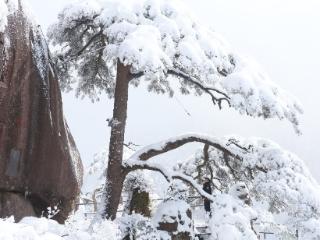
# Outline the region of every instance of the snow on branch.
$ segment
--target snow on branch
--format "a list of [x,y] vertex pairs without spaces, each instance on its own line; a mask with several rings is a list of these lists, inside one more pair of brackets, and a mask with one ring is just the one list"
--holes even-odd
[[182,173],[168,171],[161,166],[162,165],[151,163],[149,163],[145,161],[135,161],[133,166],[128,167],[128,165],[125,165],[127,171],[144,170],[149,170],[161,173],[166,179],[169,183],[170,182],[175,179],[178,179],[191,185],[201,196],[206,198],[212,201],[214,201],[214,195],[211,195],[205,192],[202,188],[193,178]]
[[[209,94],[212,100],[213,104],[218,104],[220,110],[221,108],[222,110],[222,102],[225,101],[227,102],[229,106],[231,106],[230,102],[230,98],[228,95],[221,91],[215,88],[207,86],[203,83],[201,83],[197,80],[191,76],[177,69],[169,69],[167,72],[168,74],[173,75],[177,77],[182,78],[184,81],[192,83],[194,85],[199,88],[206,93]],[[223,97],[217,97],[217,96],[213,94],[213,92],[217,93]]]
[[[210,95],[213,102],[221,108],[222,102],[227,102],[231,107],[244,114],[254,117],[286,119],[291,122],[298,133],[298,117],[303,112],[298,100],[269,80],[266,74],[254,63],[237,55],[220,35],[195,20],[184,6],[182,1],[160,0],[135,0],[129,1],[107,0],[102,1],[84,0],[66,7],[59,15],[58,22],[49,29],[49,39],[57,48],[55,55],[66,61],[57,61],[63,83],[70,87],[75,82],[79,83],[77,91],[82,94],[91,96],[106,91],[111,97],[115,86],[114,81],[114,72],[118,60],[123,64],[131,67],[132,78],[138,78],[143,76],[143,80],[148,81],[148,90],[158,93],[168,93],[172,95],[175,89],[171,88],[171,76],[183,79],[179,86],[182,93],[188,94],[194,91],[200,94],[204,92]],[[73,56],[77,56],[74,61],[68,62]],[[76,79],[71,79],[74,75],[78,75]],[[73,75],[75,69],[79,73]],[[134,84],[140,84],[138,79]]]
[[249,151],[245,148],[241,147],[243,148],[238,147],[238,151],[235,151],[235,148],[228,147],[234,142],[228,140],[225,142],[217,138],[209,136],[197,134],[188,134],[182,135],[177,137],[168,139],[157,144],[153,144],[145,147],[135,153],[131,158],[126,161],[129,163],[136,160],[140,160],[145,161],[151,158],[178,148],[188,143],[196,142],[206,144],[215,148],[219,150],[228,155],[232,156],[236,158],[240,158],[240,155]]
[[[156,171],[160,173],[165,177],[168,182],[172,181],[174,179],[178,179],[186,182],[196,189],[198,193],[202,196],[212,200],[213,198],[202,190],[201,186],[199,186],[193,178],[185,174],[179,172],[173,171],[169,171],[160,164],[153,163],[146,161],[151,158],[178,148],[188,143],[196,142],[205,144],[223,152],[223,154],[234,157],[234,158],[241,159],[241,155],[248,153],[250,148],[246,148],[239,145],[240,144],[235,144],[234,140],[223,141],[217,138],[207,136],[198,134],[187,134],[166,140],[161,142],[157,144],[153,144],[145,147],[133,154],[128,160],[124,161],[123,166],[127,172],[144,169],[147,170]],[[235,147],[228,147],[231,145],[235,145]]]

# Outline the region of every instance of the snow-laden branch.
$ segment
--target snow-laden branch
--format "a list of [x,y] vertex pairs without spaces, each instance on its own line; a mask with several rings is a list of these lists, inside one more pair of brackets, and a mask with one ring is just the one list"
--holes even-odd
[[200,185],[191,177],[185,174],[179,172],[173,171],[169,171],[160,164],[153,163],[146,161],[151,158],[178,148],[188,143],[196,142],[205,144],[209,146],[213,147],[221,151],[226,155],[231,156],[238,159],[241,159],[241,155],[248,152],[247,148],[236,145],[233,147],[229,146],[235,143],[231,140],[223,141],[217,138],[204,135],[196,134],[188,134],[168,139],[159,143],[150,145],[143,148],[131,156],[128,160],[124,161],[123,166],[127,172],[142,169],[156,171],[160,173],[165,177],[168,182],[172,181],[174,179],[178,179],[186,182],[196,189],[199,194],[204,197],[208,198],[209,200],[213,200],[212,196],[203,191]]
[[[59,15],[58,22],[49,28],[49,38],[53,45],[57,45],[55,56],[60,57],[66,61],[57,61],[58,70],[63,83],[67,87],[72,87],[74,82],[79,82],[76,87],[79,94],[88,95],[93,98],[104,90],[112,97],[114,89],[114,71],[118,60],[123,64],[131,67],[131,75],[129,80],[144,76],[148,83],[148,90],[157,93],[173,93],[170,76],[182,79],[180,83],[182,92],[188,94],[195,89],[208,94],[211,98],[212,102],[221,108],[223,102],[227,102],[229,106],[246,115],[254,117],[288,119],[299,134],[299,117],[302,112],[301,105],[297,99],[272,82],[256,63],[248,59],[238,56],[217,33],[207,28],[191,17],[188,10],[184,8],[181,1],[160,0],[152,1],[145,0],[121,1],[94,1],[84,0],[65,8]],[[99,62],[95,53],[99,52]],[[67,62],[74,57],[73,61]],[[73,79],[74,74],[77,78]]]
[[128,162],[124,165],[126,169],[126,170],[130,171],[141,170],[148,170],[155,171],[160,173],[165,177],[168,182],[170,182],[175,179],[178,179],[192,186],[201,196],[210,200],[210,201],[214,201],[214,195],[211,195],[205,192],[202,188],[193,178],[182,173],[171,171],[169,171],[162,167],[161,165],[139,160],[141,161],[135,161],[133,165],[129,166],[128,167]]
[[225,154],[232,156],[236,158],[240,158],[240,155],[247,152],[246,148],[237,148],[231,147],[232,142],[228,141],[222,141],[221,139],[209,136],[198,134],[194,134],[190,134],[182,135],[177,137],[171,138],[161,142],[147,146],[138,151],[127,160],[125,164],[129,164],[135,161],[140,160],[145,161],[151,158],[164,153],[171,151],[180,147],[188,143],[196,142],[206,144],[217,149],[221,151]]

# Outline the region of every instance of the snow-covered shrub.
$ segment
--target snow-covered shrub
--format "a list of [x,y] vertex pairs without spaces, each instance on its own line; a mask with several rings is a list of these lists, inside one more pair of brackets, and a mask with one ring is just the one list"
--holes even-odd
[[92,240],[120,240],[120,236],[121,234],[118,225],[114,222],[106,220],[105,220],[92,224],[91,228],[89,232],[92,238]]
[[178,201],[176,200],[187,201],[188,199],[188,188],[182,181],[178,180],[173,180],[169,186],[168,187],[167,192],[165,196],[165,201],[173,200]]
[[241,200],[246,204],[251,204],[250,192],[245,183],[241,182],[239,182],[230,187],[229,192],[230,195]]
[[130,215],[125,215],[118,219],[117,218],[117,223],[118,221],[122,236],[122,239],[133,240],[160,240],[160,236],[158,231],[155,227],[150,220],[150,219],[138,214],[134,214]]
[[215,200],[212,204],[212,211],[213,215],[209,223],[209,227],[211,231],[211,240],[227,240],[231,239],[238,240],[258,240],[256,233],[252,230],[252,221],[257,218],[256,212],[245,204],[239,199],[229,195],[230,194],[219,194],[215,199]]
[[[209,147],[206,151],[202,150],[196,153],[190,161],[178,165],[177,169],[201,182],[199,175],[210,177],[215,190],[213,194],[219,199],[226,194],[230,196],[238,196],[236,189],[243,184],[244,195],[250,196],[252,203],[247,208],[258,213],[258,219],[254,222],[256,229],[260,226],[266,226],[265,222],[271,224],[278,226],[279,232],[288,232],[288,234],[294,235],[296,230],[309,237],[315,239],[320,238],[320,236],[314,223],[320,221],[320,188],[318,184],[311,175],[303,162],[294,154],[284,150],[278,145],[270,141],[256,138],[246,139],[232,136],[221,139],[229,149],[236,153],[236,156],[231,156],[226,153],[214,148]],[[217,219],[217,210],[214,209],[212,218]],[[249,217],[245,220],[249,223]],[[214,202],[215,209],[217,203]]]
[[152,177],[150,172],[138,170],[128,174],[124,183],[124,189],[123,187],[124,192],[128,195],[126,201],[127,203],[124,207],[125,211],[129,213],[136,213],[141,214],[150,218],[152,206],[151,196],[153,191],[153,184]]
[[302,239],[315,240],[319,240],[320,238],[320,220],[318,219],[310,219],[304,222],[301,222],[299,226],[298,225],[299,233],[299,238]]

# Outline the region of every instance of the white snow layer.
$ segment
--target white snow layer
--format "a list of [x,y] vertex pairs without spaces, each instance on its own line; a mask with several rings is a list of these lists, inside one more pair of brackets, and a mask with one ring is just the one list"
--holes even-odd
[[[7,19],[9,15],[16,15],[13,17],[21,17],[25,19],[25,25],[22,27],[25,27],[25,40],[26,44],[31,43],[33,61],[37,67],[42,80],[47,80],[47,75],[49,64],[48,48],[40,27],[38,25],[27,1],[10,0],[4,1],[5,0],[0,0],[0,33],[5,31],[8,19]],[[34,32],[33,33],[33,40],[30,39],[30,31]],[[10,37],[5,36],[6,41],[8,41]],[[44,82],[45,86],[49,83]],[[8,44],[7,49],[10,44]]]
[[0,0],[0,33],[3,32],[4,32],[6,24],[7,24],[7,19],[8,11],[6,3],[5,4],[4,0]]
[[[92,20],[96,26],[102,26],[108,43],[104,52],[106,60],[120,59],[126,65],[131,65],[133,74],[143,72],[145,79],[151,82],[150,89],[159,92],[171,91],[167,73],[174,71],[182,72],[203,85],[213,87],[226,93],[230,98],[230,104],[241,113],[268,118],[278,117],[280,119],[288,119],[298,132],[298,115],[303,112],[298,101],[269,80],[267,76],[253,63],[239,57],[234,53],[226,42],[215,32],[203,26],[193,18],[187,9],[183,7],[182,1],[158,0],[103,0],[97,1],[91,0],[89,1],[81,1],[65,8],[59,16],[59,22],[51,28],[51,32],[58,32],[62,29],[67,29],[74,25],[80,17],[87,17]],[[182,83],[182,90],[189,92],[184,87]],[[190,87],[190,83],[184,83]]]
[[85,220],[83,215],[80,217],[75,216],[66,223],[66,225],[61,225],[51,219],[28,217],[24,218],[18,223],[14,223],[14,218],[4,219],[0,219],[0,239],[3,240],[70,240],[120,240],[118,227],[115,223],[105,220],[92,223]]

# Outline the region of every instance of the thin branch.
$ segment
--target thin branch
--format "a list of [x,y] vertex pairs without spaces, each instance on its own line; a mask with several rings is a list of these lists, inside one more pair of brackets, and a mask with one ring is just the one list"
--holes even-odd
[[230,169],[231,173],[233,176],[235,180],[241,180],[237,177],[236,173],[238,173],[238,171],[237,171],[233,168],[232,168],[230,164],[229,157],[227,154],[224,154],[223,158],[227,167]]
[[[193,77],[177,69],[168,69],[166,73],[169,75],[172,75],[179,78],[182,78],[184,81],[189,82],[196,86],[206,93],[210,95],[211,98],[214,105],[218,104],[220,110],[222,107],[223,100],[227,102],[229,106],[231,106],[230,101],[230,97],[225,93],[217,89],[212,87],[206,86],[201,83]],[[131,79],[141,78],[144,74],[144,72],[138,72],[136,73],[132,73],[131,75]],[[222,97],[215,96],[212,92],[218,93],[218,94],[222,96]],[[222,75],[225,76],[227,75]]]
[[256,166],[255,168],[259,171],[266,173],[268,172],[267,169],[260,167]]
[[124,146],[131,150],[135,151],[137,150],[133,148],[135,147],[137,147],[141,146],[132,142],[127,142],[129,143],[123,143]]
[[250,152],[250,150],[253,151],[253,145],[249,145],[248,147],[244,147],[239,144],[239,141],[233,138],[228,140],[230,141],[226,144],[227,146],[234,145],[243,150],[247,152]]
[[[194,78],[183,72],[177,69],[169,69],[167,72],[168,74],[173,75],[177,77],[181,78],[186,81],[191,83],[199,88],[203,91],[210,95],[210,96],[212,100],[213,104],[218,104],[220,110],[222,107],[223,100],[224,101],[226,101],[230,107],[230,97],[225,93],[224,93],[221,91],[212,87],[205,86]],[[213,94],[212,92],[215,92],[221,95],[222,95],[222,97],[218,97]]]
[[135,163],[135,165],[130,167],[126,167],[125,170],[129,172],[137,170],[149,170],[158,172],[162,174],[168,182],[170,182],[174,179],[177,179],[182,181],[185,182],[190,185],[203,197],[213,202],[214,200],[214,195],[211,195],[204,191],[200,185],[195,182],[193,178],[184,174],[179,173],[175,173],[171,174],[165,171],[165,170],[158,166],[153,164],[150,164],[144,161],[140,161]]
[[66,28],[65,33],[63,34],[69,33],[75,30],[82,25],[88,25],[88,24],[93,22],[95,18],[96,18],[100,15],[97,14],[93,16],[91,20],[91,18],[82,17],[81,19],[74,19],[70,22],[74,22],[77,24],[71,28]]
[[207,170],[209,170],[210,176],[210,181],[214,188],[222,192],[222,190],[215,184],[213,180],[215,179],[219,181],[219,182],[221,186],[221,179],[218,178],[214,176],[213,170],[211,164],[210,166],[209,153],[209,145],[207,144],[205,144],[203,150],[203,164],[197,166],[197,169],[199,174],[201,173],[201,169],[202,167],[206,167]]
[[143,76],[144,76],[144,72],[140,72],[136,73],[131,73],[130,76],[130,80],[139,78]]
[[88,41],[77,53],[70,57],[77,57],[81,55],[91,44],[97,37],[101,36],[103,32],[103,28],[101,28],[101,30],[99,32],[92,36],[90,40],[88,40]]

